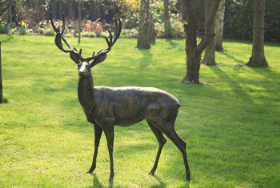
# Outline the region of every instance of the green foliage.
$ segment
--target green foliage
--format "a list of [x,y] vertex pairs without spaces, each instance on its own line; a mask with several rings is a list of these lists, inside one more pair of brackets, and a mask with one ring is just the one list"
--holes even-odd
[[[171,37],[174,38],[184,38],[185,36],[185,34],[182,22],[177,19],[173,20],[175,19],[170,19],[171,33]],[[164,23],[155,23],[155,29],[157,36],[157,37],[164,38],[165,38],[166,34],[165,35]]]
[[0,16],[0,34],[7,34],[9,31],[9,25],[7,24],[8,23],[3,20],[2,19]]
[[[77,82],[78,76],[76,64],[71,61],[68,54],[62,52],[54,44],[54,37],[36,36],[0,35],[2,43],[2,64],[4,95],[8,102],[0,105],[0,183],[1,187],[114,187],[118,188],[145,187],[225,187],[278,187],[280,170],[280,148],[279,95],[280,85],[279,44],[266,44],[265,49],[270,68],[250,68],[243,65],[251,55],[251,43],[227,40],[223,43],[225,50],[215,55],[219,66],[201,66],[200,79],[206,86],[199,86],[192,84],[181,84],[180,80],[184,77],[186,68],[185,59],[185,41],[158,39],[149,51],[136,49],[136,39],[119,39],[105,61],[92,69],[95,85],[118,86],[150,86],[159,88],[171,93],[179,99],[181,106],[175,128],[181,138],[187,142],[187,150],[192,179],[190,183],[186,182],[181,152],[169,140],[164,147],[155,176],[147,175],[153,165],[158,147],[157,140],[145,121],[131,127],[116,127],[114,151],[115,177],[113,185],[108,185],[109,171],[109,159],[105,135],[102,136],[97,161],[97,167],[92,176],[86,174],[91,164],[93,153],[94,139],[93,126],[88,122],[77,99]],[[103,38],[84,39],[80,46],[76,46],[77,38],[67,38],[68,43],[83,50],[83,56],[90,56],[93,50],[97,51],[108,46]]]
[[[170,33],[172,38],[181,38],[185,36],[182,22],[180,22],[178,17],[177,16],[177,1],[175,0],[169,0],[169,7],[170,13],[169,11],[170,21],[170,29],[171,33]],[[162,38],[166,37],[166,31],[164,27],[164,21],[163,17],[164,11],[163,1],[152,1],[151,4],[151,9],[153,13],[153,16],[155,25],[155,29],[157,36]]]
[[138,30],[134,28],[135,29],[122,29],[121,36],[121,37],[130,38],[137,38],[138,36]]
[[253,36],[253,20],[254,14],[253,9],[254,11],[254,5],[253,0],[246,0],[236,1],[230,0],[232,1],[226,1],[224,29],[225,36],[231,38],[235,38],[242,39],[251,40]]
[[[254,7],[254,0],[240,0],[238,1],[232,0],[226,1],[225,20],[224,30],[226,38],[227,37],[240,39],[251,40],[253,36],[253,29]],[[265,2],[265,33],[264,37],[266,41],[275,41],[280,42],[280,26],[279,22],[280,18],[279,9],[280,5],[280,1],[276,0],[270,0]]]
[[88,37],[92,38],[96,37],[96,32],[83,32],[80,34],[84,37]]
[[[55,36],[55,33],[53,29],[46,29],[45,32],[45,35],[48,36]],[[40,32],[41,34],[42,32],[43,31]],[[44,33],[44,32],[43,32],[43,33]]]
[[19,30],[19,34],[22,35],[28,35],[29,34],[28,30],[25,26],[21,26],[17,29]]
[[137,0],[119,0],[118,4],[116,5],[118,6],[120,11],[120,15],[118,16],[125,18],[129,18],[134,14],[139,12],[140,10],[140,5],[141,1]]
[[139,27],[138,26],[139,20],[140,18],[138,13],[133,13],[135,14],[132,14],[130,18],[121,20],[123,21],[123,28],[127,29],[131,29]]
[[[163,23],[163,16],[164,10],[163,1],[152,1],[151,4],[151,9],[153,14],[154,22],[157,23]],[[169,0],[169,6],[170,14],[170,18],[174,20],[177,18],[176,15],[176,14],[170,12],[175,12],[177,11],[176,6],[177,1],[175,0]]]
[[0,34],[7,34],[9,31],[9,25],[8,24],[0,23]]
[[280,15],[279,13],[280,1],[276,0],[268,0],[266,1],[265,14],[265,40],[274,41],[280,42]]

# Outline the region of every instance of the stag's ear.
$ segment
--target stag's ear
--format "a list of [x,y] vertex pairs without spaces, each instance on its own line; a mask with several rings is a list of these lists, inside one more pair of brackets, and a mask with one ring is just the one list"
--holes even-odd
[[90,62],[91,68],[100,63],[104,61],[107,57],[107,55],[105,54],[101,54],[103,55],[98,56],[98,58],[96,58],[91,64]]
[[[72,52],[70,52],[70,58],[77,64],[79,64],[80,63],[79,58],[78,58],[76,53]],[[76,49],[75,50],[76,52]]]

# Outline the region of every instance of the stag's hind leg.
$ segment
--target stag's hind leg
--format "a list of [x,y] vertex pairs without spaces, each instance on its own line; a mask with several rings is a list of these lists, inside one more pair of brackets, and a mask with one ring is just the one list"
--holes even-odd
[[154,165],[152,169],[149,174],[155,175],[154,174],[155,170],[156,171],[158,164],[158,163],[162,149],[164,145],[166,142],[166,140],[161,131],[155,126],[151,123],[152,122],[147,121],[151,129],[155,135],[157,139],[159,144],[159,148],[157,154]]
[[174,121],[169,123],[162,126],[161,125],[161,129],[164,133],[177,147],[181,152],[183,156],[185,168],[186,170],[187,181],[190,181],[190,171],[187,158],[186,147],[186,143],[179,137],[175,131],[174,126]]

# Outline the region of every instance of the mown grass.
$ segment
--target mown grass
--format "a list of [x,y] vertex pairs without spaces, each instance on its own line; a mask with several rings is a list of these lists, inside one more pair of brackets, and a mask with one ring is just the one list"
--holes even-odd
[[[136,39],[120,39],[108,56],[107,60],[93,69],[95,85],[118,86],[152,86],[168,91],[177,97],[182,105],[176,123],[176,131],[188,144],[187,150],[192,180],[189,184],[185,179],[185,173],[181,153],[169,139],[165,146],[155,176],[147,175],[153,165],[158,146],[156,139],[145,122],[126,128],[115,127],[115,136],[114,159],[116,173],[113,186],[107,183],[109,176],[109,160],[105,136],[102,137],[97,162],[97,167],[93,175],[86,175],[91,163],[93,153],[94,135],[92,125],[87,122],[77,98],[77,68],[67,55],[57,49],[53,37],[31,36],[11,36],[1,35],[2,47],[2,62],[4,97],[8,102],[0,105],[0,187],[167,187],[278,187],[280,183],[280,144],[279,91],[280,59],[279,44],[268,43],[265,47],[266,56],[270,68],[251,68],[244,66],[236,66],[247,62],[251,53],[251,42],[225,40],[224,45],[225,51],[216,53],[217,62],[222,65],[213,67],[201,66],[200,79],[206,86],[179,83],[185,74],[185,45],[183,40],[157,40],[150,50],[135,49]],[[80,47],[75,38],[68,38],[71,45],[83,48],[83,56],[90,56],[93,50],[97,51],[106,47],[105,39],[82,39]]]

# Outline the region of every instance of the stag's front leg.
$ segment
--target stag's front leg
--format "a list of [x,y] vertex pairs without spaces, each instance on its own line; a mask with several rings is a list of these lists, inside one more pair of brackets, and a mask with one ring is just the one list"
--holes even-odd
[[114,174],[113,159],[113,152],[114,136],[114,126],[112,123],[111,125],[107,125],[103,127],[104,132],[106,136],[107,141],[107,145],[109,153],[110,159],[110,174],[109,183],[113,183]]
[[87,173],[89,174],[93,172],[95,170],[96,166],[96,162],[98,151],[100,140],[102,133],[102,128],[99,126],[95,124],[94,123],[95,139],[95,149],[93,159],[92,165],[91,167]]

